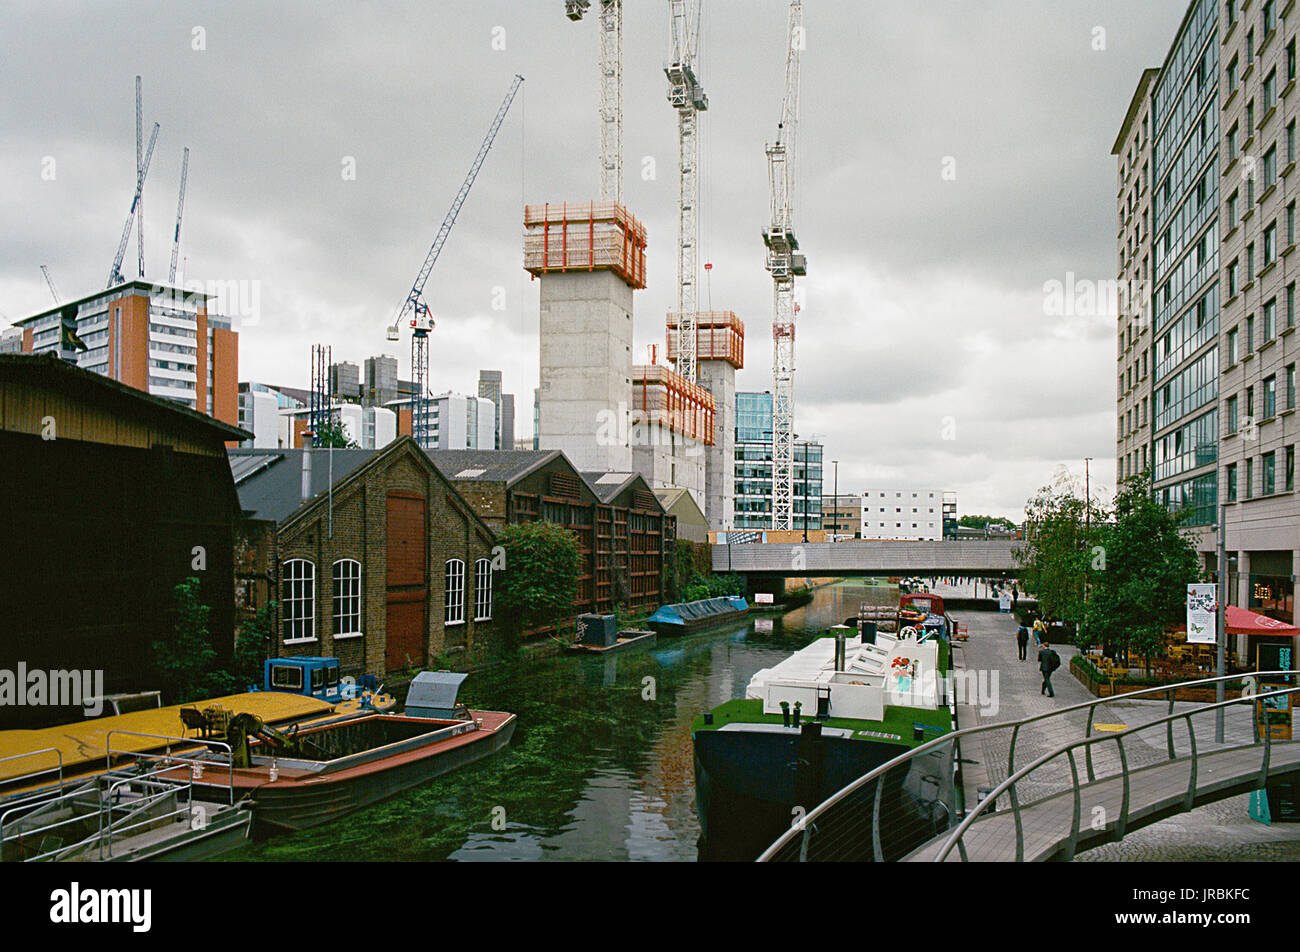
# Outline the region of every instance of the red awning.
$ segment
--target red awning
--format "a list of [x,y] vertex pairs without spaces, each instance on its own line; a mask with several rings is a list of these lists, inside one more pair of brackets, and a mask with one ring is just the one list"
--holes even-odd
[[1300,628],[1247,610],[1230,604],[1226,609],[1226,627],[1229,634],[1293,636],[1300,635]]

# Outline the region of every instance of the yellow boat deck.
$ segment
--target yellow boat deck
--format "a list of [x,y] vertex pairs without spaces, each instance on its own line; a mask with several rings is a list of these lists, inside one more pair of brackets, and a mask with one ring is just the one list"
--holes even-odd
[[[0,731],[0,783],[57,767],[61,753],[64,774],[83,772],[88,767],[104,768],[110,731],[121,731],[177,738],[197,738],[197,732],[187,732],[178,713],[182,707],[206,708],[217,704],[233,712],[253,714],[272,726],[297,721],[310,721],[340,713],[335,705],[309,696],[276,692],[250,692],[179,705],[150,709],[41,729]],[[112,740],[114,752],[137,753],[167,747],[166,742],[147,737],[116,735]],[[49,784],[55,775],[49,774],[39,780]],[[34,753],[53,748],[45,753]]]

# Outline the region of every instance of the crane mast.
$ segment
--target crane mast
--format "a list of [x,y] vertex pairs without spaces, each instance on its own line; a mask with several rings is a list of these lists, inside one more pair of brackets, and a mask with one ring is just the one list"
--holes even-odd
[[786,38],[787,42],[786,77],[780,124],[775,142],[766,147],[769,168],[771,225],[763,234],[767,253],[766,266],[774,282],[773,327],[773,440],[772,471],[773,477],[772,528],[777,531],[793,529],[794,475],[794,345],[797,308],[794,295],[794,278],[806,274],[805,255],[799,254],[793,221],[795,178],[795,154],[799,108],[800,53],[803,47],[802,0],[791,0]]
[[412,404],[412,436],[422,448],[429,449],[431,407],[429,403],[428,376],[428,337],[434,325],[434,320],[423,298],[423,289],[515,96],[525,78],[516,75],[442,224],[410,291],[397,312],[387,334],[390,340],[397,340],[399,325],[408,317],[412,331],[412,350],[411,355],[414,390]]
[[154,123],[149,143],[137,179],[136,189],[113,264],[111,268],[106,287],[110,288],[125,281],[121,273],[121,268],[140,204],[143,188],[160,128],[160,124]]
[[183,152],[183,157],[172,252],[170,262],[168,284],[174,284],[176,277],[179,248],[179,241],[182,219],[187,179],[188,159],[190,150],[187,146]]
[[61,301],[61,296],[56,288],[49,271],[47,265],[41,265],[40,269],[46,281],[55,303],[60,305]]
[[[604,202],[622,202],[622,136],[623,114],[622,41],[623,0],[598,0],[600,7],[599,13],[600,135],[600,200]],[[565,0],[565,15],[574,22],[582,19],[590,7],[592,0]]]
[[671,0],[671,60],[664,70],[669,82],[668,100],[678,114],[679,159],[678,260],[676,372],[692,384],[697,381],[698,241],[698,113],[708,109],[707,96],[695,73],[702,0]]
[[[142,177],[142,76],[136,75],[136,146],[137,178]],[[138,245],[138,275],[140,279],[144,277],[143,206],[143,196],[141,191],[136,214]]]

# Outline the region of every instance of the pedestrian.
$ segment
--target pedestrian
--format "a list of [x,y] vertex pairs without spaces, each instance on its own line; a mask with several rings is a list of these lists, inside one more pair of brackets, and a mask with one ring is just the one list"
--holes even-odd
[[1017,586],[1013,583],[1011,587],[1012,603],[1012,611],[1015,612],[1018,604],[1019,592]]
[[1046,627],[1040,616],[1036,617],[1033,623],[1033,634],[1036,648],[1040,648],[1045,644],[1046,638]]
[[1054,698],[1054,690],[1051,683],[1051,677],[1053,673],[1060,665],[1060,656],[1045,642],[1038,654],[1039,667],[1043,677],[1040,693]]
[[1029,639],[1029,631],[1024,625],[1020,625],[1017,631],[1018,657],[1021,662],[1027,660],[1027,647]]

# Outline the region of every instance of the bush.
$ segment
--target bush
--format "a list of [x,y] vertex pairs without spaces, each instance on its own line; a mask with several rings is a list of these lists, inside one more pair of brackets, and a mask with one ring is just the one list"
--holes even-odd
[[499,540],[505,551],[505,563],[496,598],[498,607],[509,634],[517,638],[526,629],[557,625],[573,614],[577,593],[579,554],[576,536],[569,530],[551,523],[536,522],[505,526],[499,533]]

